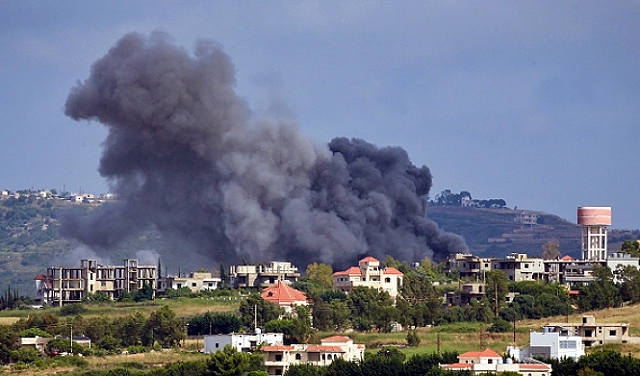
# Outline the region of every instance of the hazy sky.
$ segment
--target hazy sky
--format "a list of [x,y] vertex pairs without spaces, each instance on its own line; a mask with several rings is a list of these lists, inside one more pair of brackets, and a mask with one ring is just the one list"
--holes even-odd
[[547,211],[575,222],[576,206],[612,206],[614,228],[640,229],[640,163],[640,3],[636,1],[537,1],[533,2],[381,1],[15,1],[0,0],[0,189],[40,188],[99,193],[108,191],[108,183],[96,172],[106,129],[98,123],[76,122],[64,116],[64,103],[72,86],[88,77],[91,64],[106,53],[124,33],[163,31],[190,52],[199,38],[221,43],[237,69],[237,92],[246,100],[256,116],[277,115],[296,119],[303,133],[319,144],[338,136],[357,137],[380,146],[391,145],[405,147],[415,165],[428,165],[435,179],[431,197],[445,189],[470,191],[474,198],[504,198],[510,207]]

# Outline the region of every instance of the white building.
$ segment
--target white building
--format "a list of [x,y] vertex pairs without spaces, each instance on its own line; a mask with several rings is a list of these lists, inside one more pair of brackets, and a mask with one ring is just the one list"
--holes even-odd
[[488,348],[483,351],[475,352],[469,352],[459,355],[458,359],[458,363],[441,365],[441,368],[448,370],[468,370],[475,375],[491,373],[501,373],[506,371],[515,372],[525,376],[550,376],[552,371],[551,365],[531,359],[526,363],[512,363],[509,358],[504,363],[502,357],[494,351]]
[[221,282],[221,279],[217,277],[212,277],[211,273],[207,272],[191,272],[188,277],[179,277],[171,276],[159,279],[158,282],[158,293],[163,293],[170,289],[176,290],[185,287],[189,288],[193,292],[199,292],[209,290],[215,290]]
[[214,335],[210,335],[204,336],[204,352],[208,354],[223,349],[226,345],[230,345],[240,352],[248,352],[255,351],[259,346],[264,344],[271,345],[281,345],[283,342],[283,333],[262,333],[258,330],[256,333],[250,334],[242,334],[238,333]]
[[381,268],[379,260],[372,257],[366,257],[359,261],[359,266],[350,268],[344,271],[335,272],[333,275],[333,288],[347,293],[354,288],[359,286],[379,289],[388,292],[393,299],[398,295],[403,279],[403,273],[392,267]]
[[507,346],[507,354],[512,357],[517,361],[521,361],[526,358],[537,357],[562,359],[563,357],[572,358],[576,361],[585,354],[584,346],[581,336],[574,335],[567,330],[563,330],[557,331],[552,327],[545,326],[542,332],[530,332],[530,346],[523,349],[513,346]]
[[321,344],[301,344],[264,346],[261,349],[264,355],[264,359],[263,364],[266,372],[270,375],[282,375],[288,370],[291,365],[306,364],[317,366],[328,366],[335,360],[340,358],[346,361],[363,361],[365,346],[362,344],[354,344],[352,338],[341,336],[333,336],[321,340]]

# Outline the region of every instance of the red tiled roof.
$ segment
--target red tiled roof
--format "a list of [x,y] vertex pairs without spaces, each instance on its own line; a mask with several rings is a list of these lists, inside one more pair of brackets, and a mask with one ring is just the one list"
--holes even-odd
[[359,262],[378,262],[380,261],[370,256],[369,256],[367,257],[366,257],[360,260]]
[[306,302],[307,298],[305,294],[300,291],[293,288],[289,286],[281,281],[278,281],[277,285],[268,287],[263,290],[261,294],[261,297],[266,300],[275,304],[289,304],[297,302]]
[[357,275],[361,275],[361,271],[359,267],[357,267],[353,266],[346,270],[333,273],[333,276],[344,276]]
[[403,275],[403,273],[397,269],[392,267],[386,267],[384,270],[384,274],[395,275]]
[[308,352],[344,352],[340,346],[336,346],[316,345],[309,345],[306,350]]
[[576,259],[570,256],[570,255],[566,255],[561,258],[562,261],[575,261]]
[[441,365],[442,368],[447,369],[457,370],[458,369],[472,369],[472,367],[473,365],[469,363],[454,363],[452,364],[445,364]]
[[36,280],[46,280],[47,278],[47,276],[43,274],[39,274],[33,279]]
[[551,366],[546,364],[519,364],[519,368],[522,370],[551,370]]
[[322,339],[321,338],[321,342],[347,342],[351,341],[351,338],[350,337],[342,336],[333,336]]
[[270,352],[291,351],[295,348],[293,346],[277,345],[267,345],[269,346],[264,346],[260,348],[261,351]]
[[488,348],[484,350],[479,352],[467,352],[460,355],[459,358],[468,358],[483,357],[481,358],[492,357],[490,358],[500,357],[501,359],[501,355],[500,355],[494,351]]

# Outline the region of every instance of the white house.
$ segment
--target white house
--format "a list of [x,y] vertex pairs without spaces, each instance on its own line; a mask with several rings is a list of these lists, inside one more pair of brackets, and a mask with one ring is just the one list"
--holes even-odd
[[192,272],[186,277],[180,277],[170,276],[158,279],[158,293],[164,293],[169,289],[175,290],[186,287],[190,289],[193,293],[208,290],[215,290],[221,282],[221,278],[217,277],[212,277],[211,273],[207,272]]
[[208,354],[223,349],[226,345],[230,345],[240,352],[246,352],[255,351],[261,344],[274,345],[283,344],[283,333],[261,333],[259,329],[255,333],[251,334],[234,333],[230,334],[210,335],[204,336],[204,352]]
[[441,368],[448,370],[467,370],[476,375],[490,373],[501,373],[507,371],[516,372],[524,376],[550,376],[552,371],[551,365],[530,359],[525,363],[514,363],[509,359],[504,363],[502,357],[494,351],[488,348],[484,350],[476,352],[469,352],[459,355],[458,359],[458,363],[441,365]]
[[354,344],[352,338],[341,336],[333,336],[321,340],[321,344],[301,344],[265,346],[261,348],[264,358],[263,364],[266,372],[270,375],[284,375],[291,365],[304,364],[309,364],[317,366],[328,366],[335,360],[339,358],[348,361],[363,361],[365,346],[362,344]]
[[572,358],[576,361],[585,354],[584,345],[582,341],[582,337],[578,335],[574,335],[567,330],[555,331],[553,327],[545,326],[542,332],[530,332],[530,346],[523,349],[513,346],[507,346],[507,354],[512,357],[517,361],[521,361],[526,358],[535,357],[553,358],[560,359],[565,357]]
[[392,267],[381,268],[379,260],[372,257],[364,257],[359,263],[358,267],[353,266],[344,271],[335,272],[333,275],[333,288],[347,293],[356,287],[360,286],[380,289],[388,292],[393,299],[398,295],[399,290],[402,285],[403,273]]

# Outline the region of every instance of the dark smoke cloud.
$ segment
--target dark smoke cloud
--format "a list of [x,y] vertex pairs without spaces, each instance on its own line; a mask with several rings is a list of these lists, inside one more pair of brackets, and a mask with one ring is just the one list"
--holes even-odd
[[414,261],[466,250],[465,242],[456,235],[442,233],[435,224],[425,218],[426,198],[433,180],[428,167],[414,167],[403,149],[395,147],[378,148],[362,140],[336,138],[327,147],[315,145],[300,133],[295,123],[281,120],[253,119],[247,105],[235,94],[235,69],[229,57],[213,42],[199,42],[193,54],[172,44],[166,35],[156,33],[148,37],[133,33],[125,36],[103,57],[93,64],[89,78],[72,89],[66,103],[66,114],[74,119],[98,120],[109,128],[99,167],[100,173],[109,180],[120,199],[120,203],[104,205],[84,218],[69,212],[63,219],[62,233],[89,246],[105,249],[113,248],[127,237],[154,226],[169,238],[178,240],[184,250],[206,257],[213,262],[290,260],[303,267],[314,260],[340,267],[352,264],[365,254],[384,259],[387,254],[401,260]]

